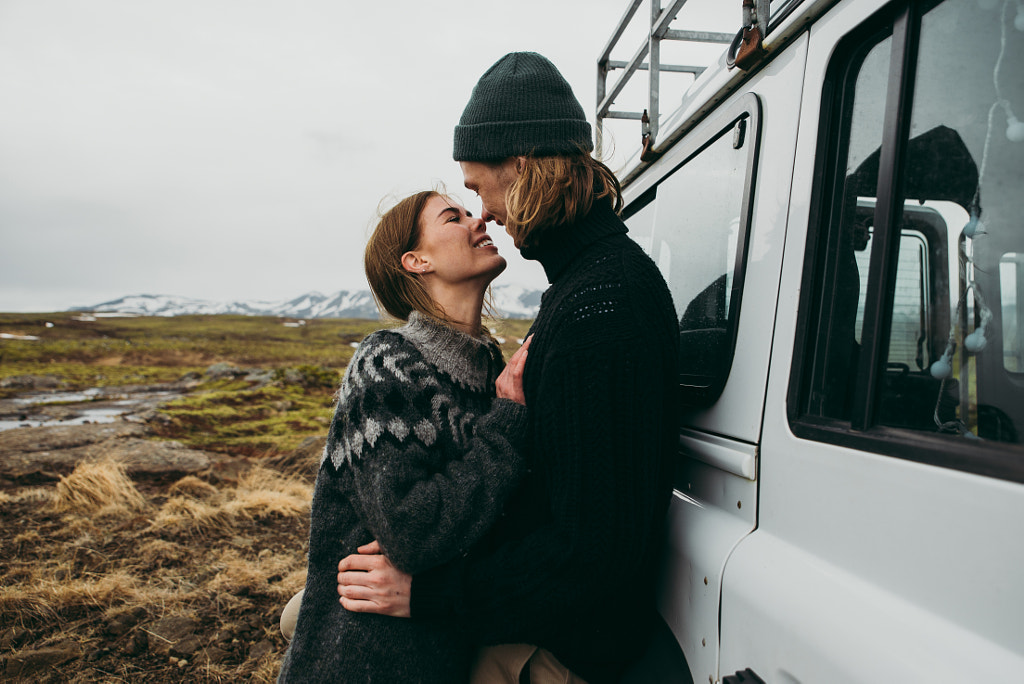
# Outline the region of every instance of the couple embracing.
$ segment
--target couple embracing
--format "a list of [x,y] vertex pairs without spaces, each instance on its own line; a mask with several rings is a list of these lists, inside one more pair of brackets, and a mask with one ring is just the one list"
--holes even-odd
[[[655,620],[654,579],[676,450],[677,322],[668,289],[654,264],[626,234],[619,183],[607,167],[592,157],[591,129],[569,85],[551,62],[536,53],[509,53],[479,79],[454,135],[454,152],[468,189],[478,194],[483,208],[479,217],[441,193],[426,191],[404,199],[382,217],[365,250],[366,276],[379,305],[406,325],[366,336],[346,370],[314,491],[307,581],[279,682],[601,683],[617,681],[645,646]],[[540,261],[550,284],[526,343],[505,365],[496,342],[481,324],[487,286],[507,266],[485,231],[490,220],[505,228],[524,258]]]

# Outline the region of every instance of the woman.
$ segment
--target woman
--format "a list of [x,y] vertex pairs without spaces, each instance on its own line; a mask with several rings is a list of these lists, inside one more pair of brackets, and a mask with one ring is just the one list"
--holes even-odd
[[521,478],[525,466],[518,454],[526,420],[521,380],[527,345],[513,356],[504,372],[500,349],[480,324],[486,287],[507,265],[485,232],[485,223],[445,196],[429,190],[404,199],[382,217],[367,245],[364,262],[367,278],[378,304],[394,317],[408,321],[403,327],[374,332],[362,341],[346,371],[317,480],[312,506],[308,576],[295,630],[278,682],[466,682],[472,650],[449,625],[346,612],[337,597],[337,569],[340,559],[375,541],[395,566],[414,573],[464,554],[500,515],[504,502]]

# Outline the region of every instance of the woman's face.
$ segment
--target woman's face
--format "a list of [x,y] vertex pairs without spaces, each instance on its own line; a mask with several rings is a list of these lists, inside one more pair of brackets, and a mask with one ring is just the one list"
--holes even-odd
[[418,246],[409,253],[418,258],[413,260],[403,259],[406,268],[416,273],[422,267],[424,274],[448,284],[479,283],[482,290],[505,269],[506,263],[486,232],[486,224],[482,219],[473,217],[466,209],[447,197],[436,195],[428,200],[420,216],[420,237]]

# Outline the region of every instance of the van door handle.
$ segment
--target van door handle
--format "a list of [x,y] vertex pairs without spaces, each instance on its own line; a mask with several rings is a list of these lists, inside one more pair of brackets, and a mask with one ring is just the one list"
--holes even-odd
[[757,676],[751,669],[748,668],[744,670],[736,672],[734,675],[727,676],[722,680],[722,684],[765,684],[764,680]]

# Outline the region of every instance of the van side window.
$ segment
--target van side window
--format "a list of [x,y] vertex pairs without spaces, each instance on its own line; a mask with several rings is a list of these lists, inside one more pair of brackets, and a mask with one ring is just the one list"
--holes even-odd
[[751,96],[728,113],[687,155],[686,160],[658,184],[654,201],[649,193],[635,203],[638,207],[627,208],[627,224],[633,237],[652,257],[668,283],[680,321],[680,381],[684,403],[691,406],[707,406],[714,402],[724,387],[731,366],[742,287],[757,140],[757,101]]
[[975,0],[925,0],[892,6],[847,40],[831,65],[823,106],[817,177],[810,235],[803,298],[806,346],[797,352],[790,417],[798,434],[989,475],[1024,481],[1024,450],[1020,446],[1024,420],[1024,349],[1018,332],[1024,283],[1021,277],[1024,249],[1024,124],[1015,124],[1014,106],[1024,115],[1024,83],[1009,64],[1024,58],[1024,43],[1007,2],[985,11]]

